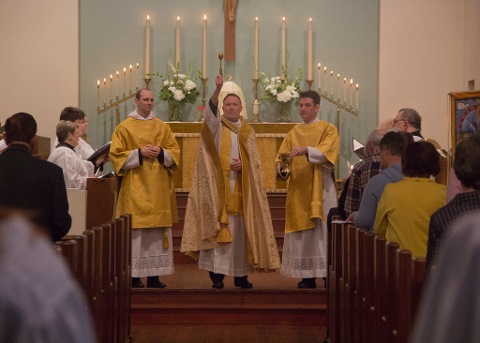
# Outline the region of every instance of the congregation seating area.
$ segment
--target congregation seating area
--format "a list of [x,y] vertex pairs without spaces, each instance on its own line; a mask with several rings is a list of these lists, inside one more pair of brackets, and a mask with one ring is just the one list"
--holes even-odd
[[387,243],[385,238],[366,232],[346,223],[334,223],[329,234],[328,298],[327,334],[331,343],[342,342],[408,342],[412,329],[413,320],[422,291],[425,275],[425,259],[412,258],[411,252],[407,250],[400,250],[397,243]]
[[56,249],[65,259],[71,270],[84,292],[87,298],[89,310],[92,315],[98,342],[130,342],[131,262],[131,216],[126,215],[116,219],[86,230],[81,234],[67,236],[55,244]]

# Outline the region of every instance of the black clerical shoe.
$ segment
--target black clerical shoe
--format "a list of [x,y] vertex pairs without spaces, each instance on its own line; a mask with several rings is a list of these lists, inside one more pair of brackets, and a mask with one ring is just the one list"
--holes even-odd
[[245,277],[234,277],[234,283],[235,287],[239,287],[243,289],[251,289],[253,288],[253,284],[249,282],[248,281],[247,276],[243,276]]
[[158,276],[155,276],[151,277],[147,277],[147,287],[150,288],[165,288],[166,286],[166,284],[165,284],[160,281]]
[[312,289],[316,288],[316,283],[315,278],[303,278],[298,284],[298,288],[303,289]]
[[140,278],[138,278],[134,277],[133,279],[132,277],[132,288],[143,288],[145,287]]
[[221,281],[214,281],[212,285],[212,288],[217,289],[223,289],[224,287],[224,283]]
[[223,274],[216,273],[209,271],[209,276],[212,281],[212,288],[217,289],[223,289],[224,287],[223,278],[224,280],[225,275]]

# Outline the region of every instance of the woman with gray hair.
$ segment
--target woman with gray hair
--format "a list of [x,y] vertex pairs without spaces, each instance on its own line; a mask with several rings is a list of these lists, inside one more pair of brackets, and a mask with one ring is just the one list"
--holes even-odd
[[86,189],[86,185],[87,177],[95,177],[95,170],[102,165],[106,159],[106,154],[99,157],[94,161],[84,160],[75,152],[74,148],[79,144],[80,134],[77,125],[70,121],[61,120],[57,125],[56,130],[56,134],[59,142],[50,155],[48,161],[56,164],[62,168],[64,176],[66,187],[69,188]]

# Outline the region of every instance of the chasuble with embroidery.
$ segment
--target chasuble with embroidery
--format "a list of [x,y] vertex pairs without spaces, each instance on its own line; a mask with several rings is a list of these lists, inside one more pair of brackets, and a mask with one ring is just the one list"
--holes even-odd
[[[181,247],[182,252],[198,260],[199,251],[213,249],[223,244],[231,244],[232,240],[229,229],[229,216],[243,216],[247,242],[247,256],[249,265],[257,271],[274,271],[280,267],[280,263],[277,244],[275,240],[269,207],[263,183],[260,161],[256,146],[255,133],[253,129],[244,118],[240,117],[239,123],[231,123],[222,116],[216,117],[208,106],[205,115],[205,123],[202,130],[194,173],[188,200]],[[231,180],[230,165],[233,152],[239,152],[239,157],[242,162],[242,171],[236,174],[235,180]]]

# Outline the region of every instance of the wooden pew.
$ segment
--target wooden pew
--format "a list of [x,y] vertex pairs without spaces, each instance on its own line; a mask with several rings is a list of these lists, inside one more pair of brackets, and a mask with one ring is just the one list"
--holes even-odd
[[332,231],[329,235],[329,243],[328,298],[328,312],[327,333],[329,342],[408,342],[417,305],[420,299],[425,275],[425,260],[412,258],[410,250],[399,250],[398,244],[386,242],[385,238],[365,232],[347,224],[333,224]]

